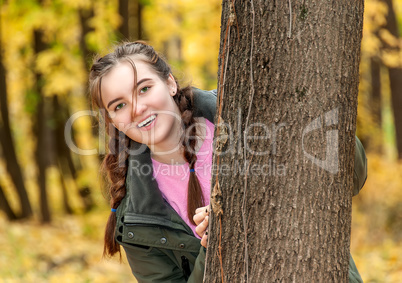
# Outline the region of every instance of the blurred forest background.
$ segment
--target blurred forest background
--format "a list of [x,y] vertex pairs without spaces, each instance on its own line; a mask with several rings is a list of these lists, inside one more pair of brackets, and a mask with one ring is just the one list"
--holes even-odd
[[[183,82],[205,89],[216,89],[221,9],[221,0],[181,0],[177,1],[157,0],[41,0],[0,0],[0,108],[0,282],[120,282],[133,281],[128,264],[119,264],[119,259],[101,260],[103,229],[110,210],[101,188],[105,178],[98,171],[106,140],[103,133],[95,127],[95,118],[88,114],[87,76],[94,53],[104,54],[116,43],[122,40],[146,40],[164,55],[174,67],[175,74]],[[368,179],[361,193],[353,200],[352,255],[365,282],[400,282],[402,275],[402,41],[402,0],[366,0],[360,72],[361,76],[358,112],[358,127],[357,134],[365,146],[368,158]],[[64,133],[66,124],[70,117],[76,119],[66,137],[75,147],[72,152],[67,146]]]

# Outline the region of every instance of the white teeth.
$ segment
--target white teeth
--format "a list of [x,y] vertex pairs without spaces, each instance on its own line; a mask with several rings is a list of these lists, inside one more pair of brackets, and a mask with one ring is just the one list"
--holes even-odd
[[139,129],[140,128],[145,126],[151,123],[156,117],[156,115],[154,114],[150,116],[145,120],[138,124]]

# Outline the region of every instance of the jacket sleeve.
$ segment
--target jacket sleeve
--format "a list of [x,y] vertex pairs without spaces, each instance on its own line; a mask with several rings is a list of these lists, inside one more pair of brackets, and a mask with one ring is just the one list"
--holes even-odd
[[364,184],[367,178],[367,160],[366,156],[365,151],[362,144],[358,138],[356,136],[355,143],[356,143],[355,150],[355,162],[354,166],[353,187],[353,196],[357,195],[360,191]]
[[354,261],[351,255],[350,254],[349,263],[349,283],[363,283],[363,281],[358,271]]
[[198,256],[196,259],[193,270],[188,280],[189,283],[199,283],[203,282],[204,272],[205,266],[205,262],[206,250],[205,248],[201,246],[199,255]]
[[217,91],[215,90],[208,91],[197,89],[199,88],[193,88],[194,100],[194,116],[197,117],[203,117],[207,119],[212,123],[214,123],[214,117],[216,112],[217,98]]
[[203,282],[204,267],[205,261],[205,251],[203,247],[201,247],[200,253],[196,259],[193,270],[187,281],[182,270],[172,254],[170,255],[162,250],[157,248],[143,248],[128,244],[123,244],[127,259],[133,274],[139,283],[161,282],[165,283],[180,283],[189,282],[194,283]]

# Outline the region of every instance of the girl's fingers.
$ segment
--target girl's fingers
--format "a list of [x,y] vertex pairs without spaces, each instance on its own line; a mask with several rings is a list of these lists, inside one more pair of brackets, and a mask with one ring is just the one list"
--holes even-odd
[[196,225],[198,225],[204,220],[207,215],[209,215],[209,206],[205,206],[205,207],[198,208],[195,212],[196,213],[193,217],[193,219]]
[[201,208],[197,208],[195,212],[195,214],[197,214],[203,211],[205,211],[205,207],[199,207]]
[[202,213],[200,212],[204,212],[208,213],[209,211],[209,205],[206,205],[208,206],[198,208],[196,209],[195,214]]
[[208,228],[209,221],[209,217],[207,215],[204,220],[198,225],[197,226],[195,230],[198,235],[198,236],[203,237],[207,228]]
[[201,213],[198,214],[195,214],[193,217],[193,219],[195,223],[198,226],[204,219],[205,217],[206,216]]
[[201,245],[205,247],[206,249],[208,240],[208,234],[207,230],[209,223],[209,204],[208,206],[197,208],[193,217],[193,219],[197,226],[195,230],[199,237],[201,237]]
[[206,248],[207,248],[208,239],[208,235],[206,234],[205,233],[202,237],[201,241],[201,245]]

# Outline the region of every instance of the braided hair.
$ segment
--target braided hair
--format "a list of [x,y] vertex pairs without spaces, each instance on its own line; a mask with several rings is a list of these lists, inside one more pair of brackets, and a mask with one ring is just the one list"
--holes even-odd
[[[121,43],[116,47],[113,52],[101,57],[96,57],[92,66],[89,77],[89,87],[93,108],[105,109],[102,101],[101,90],[102,78],[108,74],[111,70],[121,62],[126,61],[132,65],[136,77],[136,70],[133,58],[137,58],[148,64],[163,81],[167,81],[171,73],[171,69],[164,59],[161,58],[151,46],[141,41]],[[188,192],[187,207],[189,220],[195,225],[193,218],[196,208],[203,206],[205,202],[199,181],[193,169],[195,165],[197,158],[195,149],[197,132],[195,125],[195,120],[193,114],[193,95],[191,87],[180,88],[176,78],[177,93],[173,98],[179,109],[184,127],[184,136],[182,139],[182,145],[184,149],[184,158],[189,164],[190,170],[190,174],[188,186]],[[105,114],[106,111],[101,111],[101,115],[105,122],[107,132],[109,133],[109,152],[104,159],[102,163],[102,169],[107,173],[110,183],[108,193],[110,200],[110,205],[112,209],[117,209],[126,194],[126,179],[128,163],[130,138],[118,130],[113,126],[109,115]],[[115,212],[111,211],[105,230],[104,247],[103,256],[112,256],[117,253],[120,253],[120,247],[114,236],[117,222]],[[135,77],[134,82],[136,85],[136,79]]]

